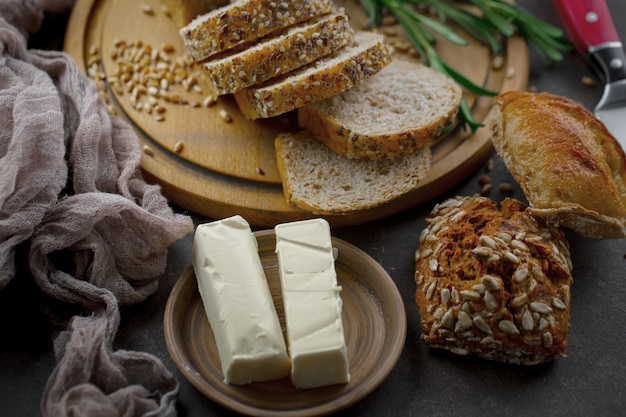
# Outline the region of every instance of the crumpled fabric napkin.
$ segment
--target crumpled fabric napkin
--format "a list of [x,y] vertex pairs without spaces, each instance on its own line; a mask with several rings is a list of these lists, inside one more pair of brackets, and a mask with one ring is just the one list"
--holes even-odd
[[175,416],[178,384],[160,360],[151,354],[112,349],[120,318],[119,306],[138,303],[156,291],[159,277],[165,270],[168,246],[194,230],[190,217],[174,213],[158,187],[143,180],[139,166],[142,153],[136,135],[125,122],[109,115],[97,92],[94,82],[82,74],[71,57],[60,51],[28,50],[27,37],[40,28],[45,11],[60,12],[72,6],[73,0],[3,0],[0,4],[0,290],[16,277],[16,249],[26,247],[28,251],[28,268],[39,289],[56,304],[69,305],[77,312],[54,341],[57,364],[42,394],[41,407],[43,416]]

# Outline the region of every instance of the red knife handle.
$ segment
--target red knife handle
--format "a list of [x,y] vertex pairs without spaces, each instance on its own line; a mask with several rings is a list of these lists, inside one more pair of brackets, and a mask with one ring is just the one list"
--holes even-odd
[[560,15],[566,30],[575,46],[584,57],[590,49],[609,42],[619,42],[620,40],[608,7],[605,0],[555,0],[556,8]]
[[605,83],[623,82],[626,78],[626,56],[607,5],[605,0],[554,0],[557,10],[561,17],[564,27],[569,36],[571,41],[579,52],[591,65],[603,79]]

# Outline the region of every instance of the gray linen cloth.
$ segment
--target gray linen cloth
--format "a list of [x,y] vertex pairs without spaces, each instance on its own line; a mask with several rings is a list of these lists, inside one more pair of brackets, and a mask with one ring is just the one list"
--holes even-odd
[[158,186],[146,184],[138,167],[142,155],[137,136],[125,122],[109,115],[92,81],[82,74],[71,57],[62,52],[27,49],[28,35],[37,32],[42,23],[45,11],[60,12],[72,6],[72,0],[1,0],[0,5],[0,290],[16,277],[17,248],[28,250],[28,269],[37,285],[54,305],[69,305],[76,312],[53,342],[57,364],[42,394],[41,407],[43,416],[176,416],[177,382],[159,359],[148,353],[112,349],[120,318],[120,306],[141,302],[156,291],[159,277],[165,271],[168,246],[194,230],[190,217],[174,213]]

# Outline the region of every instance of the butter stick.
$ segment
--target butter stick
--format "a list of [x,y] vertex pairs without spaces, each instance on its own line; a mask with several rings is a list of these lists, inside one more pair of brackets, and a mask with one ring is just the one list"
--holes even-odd
[[341,289],[338,285],[329,225],[324,219],[314,219],[280,224],[275,227],[277,256],[287,331],[288,350],[292,361],[291,378],[293,385],[297,388],[304,389],[349,382],[350,378],[343,324],[341,315],[342,309]]
[[258,244],[247,222],[240,216],[234,216],[221,220],[199,225],[196,230],[193,243],[192,261],[200,293],[208,319],[214,334],[224,376],[224,382],[237,385],[279,379],[288,376],[291,365],[281,327],[258,253]]

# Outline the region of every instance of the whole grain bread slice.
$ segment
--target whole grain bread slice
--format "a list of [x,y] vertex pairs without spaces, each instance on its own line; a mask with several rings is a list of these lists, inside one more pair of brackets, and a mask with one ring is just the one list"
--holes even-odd
[[354,37],[354,31],[351,26],[349,16],[342,12],[318,16],[308,21],[271,34],[254,44],[244,44],[239,47],[229,50],[210,59],[203,64],[209,84],[216,95],[232,94],[244,88],[258,84],[308,64],[341,48],[349,43]]
[[416,152],[407,153],[396,158],[389,158],[370,161],[364,160],[348,159],[334,152],[313,137],[310,132],[304,130],[296,134],[288,133],[279,135],[275,141],[277,165],[282,181],[285,198],[290,206],[300,211],[320,215],[342,215],[373,208],[394,200],[417,188],[418,184],[429,172],[431,156],[429,147]]
[[301,107],[298,111],[298,122],[301,127],[309,130],[321,141],[334,151],[349,158],[364,159],[375,159],[393,157],[430,145],[456,119],[463,95],[461,87],[450,78],[415,60],[403,59],[394,57],[393,61],[379,73],[338,95]]
[[385,39],[382,34],[366,31],[357,31],[353,42],[337,51],[310,64],[282,76],[273,79],[259,85],[252,86],[235,93],[234,97],[242,113],[249,119],[270,118],[294,110],[304,105],[325,99],[353,87],[359,82],[377,73],[391,61],[391,48],[385,43]]
[[179,33],[188,52],[192,59],[196,61],[201,61],[213,55],[246,42],[257,40],[274,31],[279,30],[310,19],[316,16],[330,12],[335,7],[332,0],[240,0],[197,17],[180,29]]

